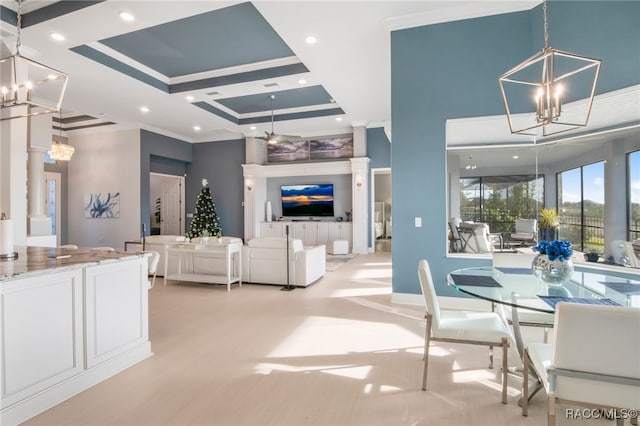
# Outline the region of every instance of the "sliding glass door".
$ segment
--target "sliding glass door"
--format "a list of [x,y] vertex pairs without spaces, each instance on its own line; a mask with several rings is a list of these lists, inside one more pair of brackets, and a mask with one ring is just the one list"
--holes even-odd
[[604,161],[591,164],[565,171],[558,174],[558,200],[560,224],[559,234],[561,238],[571,241],[575,249],[584,251],[588,248],[604,253],[604,202],[605,198],[604,181]]

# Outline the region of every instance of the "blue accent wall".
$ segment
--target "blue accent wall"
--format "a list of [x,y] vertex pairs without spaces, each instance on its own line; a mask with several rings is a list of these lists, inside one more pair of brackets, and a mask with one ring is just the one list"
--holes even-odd
[[[243,171],[241,166],[245,161],[245,140],[231,140],[225,141],[193,144],[193,161],[187,166],[186,193],[186,213],[194,213],[197,199],[202,187],[201,182],[204,177],[208,180],[211,190],[217,213],[221,221],[223,235],[238,237],[242,238],[244,234],[244,213],[242,205],[244,194],[244,184]],[[191,219],[187,217],[186,230],[188,231]]]
[[[533,10],[394,31],[391,36],[392,143],[393,237],[393,292],[421,294],[416,270],[419,259],[426,258],[429,262],[438,293],[445,296],[460,295],[446,286],[446,274],[457,268],[489,264],[487,260],[446,258],[446,177],[445,120],[452,118],[505,114],[496,78],[543,47],[541,9],[539,5]],[[550,28],[550,45],[558,49],[604,59],[596,93],[602,93],[640,83],[640,2],[592,1],[553,2],[549,6]],[[414,228],[414,217],[422,217],[423,227]]]
[[369,128],[366,130],[367,150],[367,156],[371,159],[369,164],[370,168],[386,168],[391,167],[391,144],[385,133],[384,128],[380,127],[381,128]]
[[[158,134],[145,130],[140,130],[140,175],[141,223],[146,226],[148,236],[151,228],[150,219],[150,208],[149,204],[150,194],[150,187],[149,172],[155,172],[183,176],[186,169],[186,164],[191,162],[193,157],[192,148],[192,144],[178,139]],[[188,187],[187,183],[184,184]]]

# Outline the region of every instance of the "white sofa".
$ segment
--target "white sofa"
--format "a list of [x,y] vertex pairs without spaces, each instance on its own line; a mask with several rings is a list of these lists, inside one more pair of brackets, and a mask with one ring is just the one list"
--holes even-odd
[[[242,258],[243,272],[243,281],[248,282],[281,285],[287,285],[287,269],[286,264],[287,248],[287,240],[283,237],[261,237],[252,239],[243,248]],[[290,285],[305,287],[324,276],[326,268],[326,250],[325,245],[304,248],[301,239],[289,239],[289,269]]]
[[160,254],[160,258],[158,262],[157,271],[157,276],[164,276],[165,264],[167,258],[167,254],[166,252],[167,248],[186,242],[185,236],[171,235],[154,235],[145,237],[145,251],[155,251]]

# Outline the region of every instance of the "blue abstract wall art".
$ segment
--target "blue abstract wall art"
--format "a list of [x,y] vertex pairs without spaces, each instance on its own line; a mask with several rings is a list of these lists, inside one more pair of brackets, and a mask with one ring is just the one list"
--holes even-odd
[[114,193],[90,193],[85,195],[84,218],[120,218],[120,192]]

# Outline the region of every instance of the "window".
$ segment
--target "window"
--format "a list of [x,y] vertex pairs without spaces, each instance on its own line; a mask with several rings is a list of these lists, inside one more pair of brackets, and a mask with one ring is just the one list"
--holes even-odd
[[628,202],[629,214],[628,212],[629,222],[628,226],[629,234],[628,239],[631,240],[640,239],[640,150],[627,154],[628,186]]
[[560,238],[569,240],[577,250],[584,251],[590,248],[604,253],[604,162],[599,162],[558,173],[558,198],[560,226],[559,234]]
[[543,176],[527,175],[510,175],[508,176],[495,176],[468,178],[460,178],[461,188],[461,197],[460,204],[462,220],[487,223],[492,233],[505,232],[511,232],[514,228],[515,218],[536,218],[538,210],[543,206],[544,194],[543,195],[544,181]]

